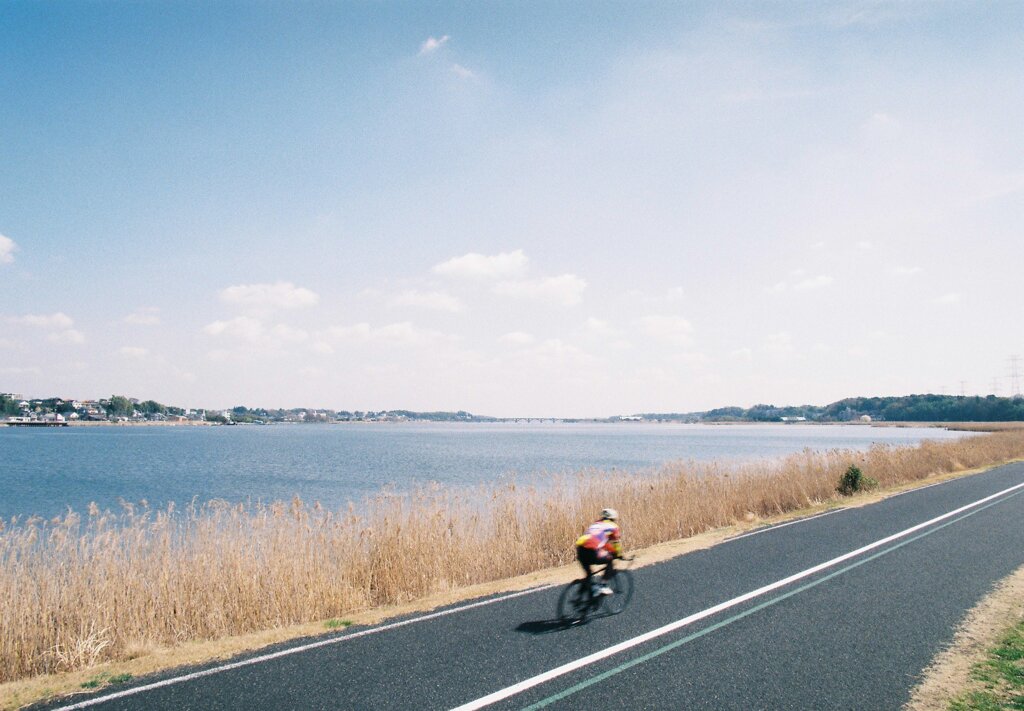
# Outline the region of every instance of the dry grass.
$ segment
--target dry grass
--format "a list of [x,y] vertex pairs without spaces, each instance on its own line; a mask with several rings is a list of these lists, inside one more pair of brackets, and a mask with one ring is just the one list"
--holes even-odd
[[890,428],[939,428],[957,431],[980,432],[989,433],[996,432],[1024,430],[1024,422],[1016,421],[981,422],[927,422],[895,421],[875,421],[870,424],[871,427]]
[[1024,430],[1024,422],[991,422],[987,423],[979,422],[966,422],[962,423],[946,423],[945,428],[952,430],[978,432],[993,432],[1016,431]]
[[638,548],[690,536],[739,521],[763,519],[832,500],[842,471],[854,463],[883,487],[1024,457],[1024,432],[1005,432],[956,441],[926,442],[915,448],[875,447],[868,451],[806,451],[780,460],[749,463],[678,463],[646,474],[587,472],[557,480],[540,490],[509,485],[465,491],[428,487],[407,496],[382,493],[357,511],[332,512],[297,500],[269,505],[230,505],[220,501],[160,512],[126,506],[118,515],[94,510],[83,517],[73,513],[57,519],[16,521],[0,530],[0,682],[74,670],[196,640],[213,639],[333,618],[564,564],[572,560],[571,542],[594,513],[611,502],[621,510],[628,545]]

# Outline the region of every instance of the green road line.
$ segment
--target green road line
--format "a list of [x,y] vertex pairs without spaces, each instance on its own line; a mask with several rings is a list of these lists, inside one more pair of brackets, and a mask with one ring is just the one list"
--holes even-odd
[[953,519],[826,575],[818,579],[714,624],[694,633],[668,644],[577,684],[528,706],[520,711],[531,711],[542,708],[574,694],[586,688],[717,630],[834,578],[913,542],[1007,500],[1024,492],[1019,491]]

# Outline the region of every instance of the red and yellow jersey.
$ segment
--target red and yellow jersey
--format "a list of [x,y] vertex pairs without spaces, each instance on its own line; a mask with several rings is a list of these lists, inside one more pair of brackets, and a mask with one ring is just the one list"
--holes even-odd
[[621,556],[621,528],[615,523],[608,520],[600,520],[591,524],[583,535],[576,540],[576,545],[581,547],[599,551],[607,551],[617,557]]

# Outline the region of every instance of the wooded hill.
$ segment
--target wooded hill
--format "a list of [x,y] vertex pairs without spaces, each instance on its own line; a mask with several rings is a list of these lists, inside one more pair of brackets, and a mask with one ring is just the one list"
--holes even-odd
[[781,406],[758,404],[750,408],[732,407],[719,408],[703,412],[681,413],[646,413],[639,416],[645,420],[707,422],[747,421],[756,422],[780,421],[784,418],[804,418],[809,421],[828,422],[845,422],[857,420],[865,416],[877,421],[916,422],[969,422],[1024,421],[1024,398],[937,395],[933,394],[884,397],[860,397],[848,398],[823,406],[806,405],[798,406]]

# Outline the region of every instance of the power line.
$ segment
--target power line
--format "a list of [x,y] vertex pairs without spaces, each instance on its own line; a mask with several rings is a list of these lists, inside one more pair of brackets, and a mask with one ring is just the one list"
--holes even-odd
[[1011,355],[1009,358],[1009,373],[1011,392],[1011,396],[1017,398],[1021,398],[1020,385],[1020,355]]

